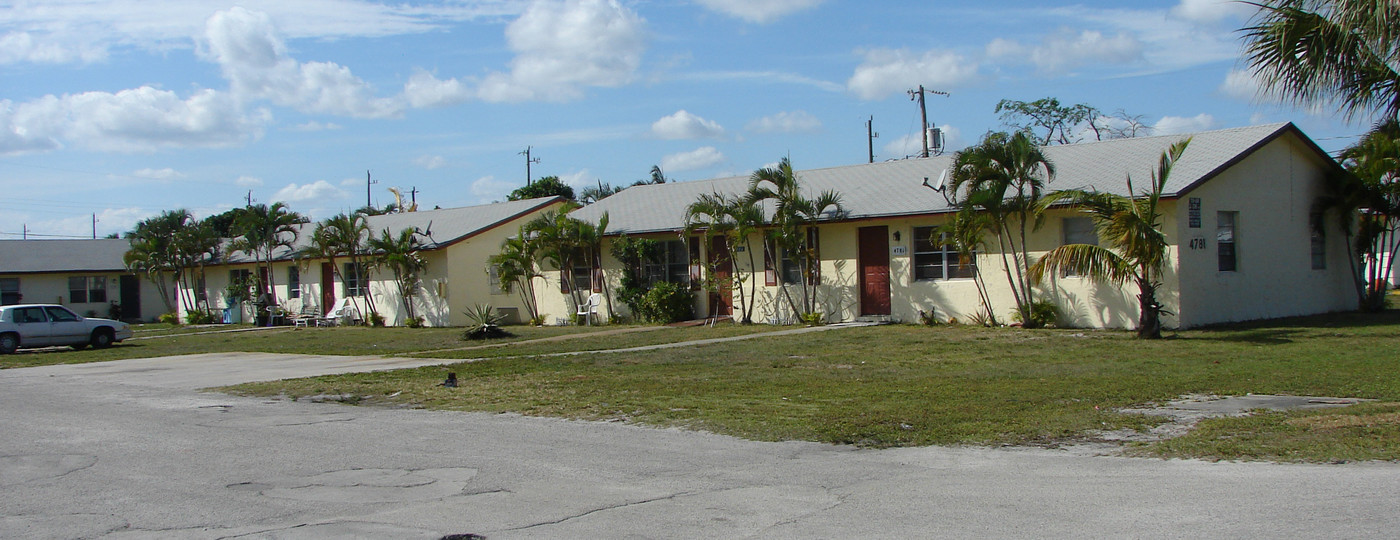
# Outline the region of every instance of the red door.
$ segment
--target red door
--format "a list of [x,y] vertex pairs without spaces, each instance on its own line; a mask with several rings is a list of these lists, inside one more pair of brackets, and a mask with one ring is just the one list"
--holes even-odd
[[710,310],[713,314],[723,316],[733,314],[733,296],[729,282],[732,272],[732,262],[729,258],[726,237],[718,236],[712,238],[709,248],[709,257],[716,279],[719,284],[719,291],[710,294]]
[[323,316],[329,313],[336,301],[334,286],[334,263],[326,262],[321,263],[321,311]]
[[890,315],[891,310],[888,227],[884,226],[864,227],[859,229],[860,302],[861,316]]

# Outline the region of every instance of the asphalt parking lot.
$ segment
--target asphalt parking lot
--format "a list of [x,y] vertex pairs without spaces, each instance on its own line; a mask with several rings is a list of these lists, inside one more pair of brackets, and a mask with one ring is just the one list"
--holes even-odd
[[1396,464],[1294,465],[1176,461],[1093,456],[1083,451],[933,447],[873,451],[801,442],[761,443],[703,433],[544,418],[376,408],[231,397],[196,389],[251,380],[405,366],[401,359],[268,355],[202,355],[0,371],[0,538],[433,538],[470,533],[492,538],[963,538],[967,537],[1184,538],[1391,538],[1400,527],[1400,468]]

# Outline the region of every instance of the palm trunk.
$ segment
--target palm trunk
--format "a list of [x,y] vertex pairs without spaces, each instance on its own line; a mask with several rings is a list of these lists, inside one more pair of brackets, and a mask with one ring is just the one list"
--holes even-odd
[[[1010,234],[1006,230],[1004,225],[998,225],[998,241],[1000,254],[1009,287],[1010,287],[1019,313],[1022,302],[1020,292],[1012,275],[1011,264],[1007,258],[1007,247],[1010,242]],[[1015,257],[1014,246],[1012,252],[1013,260]]]
[[[750,287],[749,296],[749,300],[745,308],[743,315],[743,324],[752,324],[752,319],[751,315],[755,305],[758,286],[755,279],[754,284]],[[754,271],[756,264],[751,246],[751,240],[746,236],[744,240],[746,250],[750,263],[750,276],[755,276]]]
[[1140,311],[1137,333],[1137,337],[1143,339],[1161,339],[1161,332],[1160,309],[1155,298],[1155,285],[1146,278],[1140,278],[1137,280],[1140,291],[1138,296]]

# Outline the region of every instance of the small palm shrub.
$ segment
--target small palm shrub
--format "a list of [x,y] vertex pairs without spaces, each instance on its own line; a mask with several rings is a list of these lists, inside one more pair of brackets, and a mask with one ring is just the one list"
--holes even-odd
[[479,304],[465,312],[469,322],[462,336],[463,340],[477,340],[510,337],[514,335],[502,329],[500,325],[505,321],[505,317],[495,311],[493,307],[488,304]]
[[1047,300],[1040,300],[1032,303],[1030,307],[1030,321],[1023,321],[1019,312],[1013,314],[1013,319],[1027,328],[1041,328],[1055,325],[1059,316],[1059,308],[1053,301]]
[[216,317],[214,313],[210,311],[200,310],[186,312],[186,323],[193,325],[197,325],[212,324],[216,322],[220,322],[221,317]]
[[181,324],[179,315],[173,312],[161,314],[157,319],[158,322],[164,324],[168,324],[177,326]]

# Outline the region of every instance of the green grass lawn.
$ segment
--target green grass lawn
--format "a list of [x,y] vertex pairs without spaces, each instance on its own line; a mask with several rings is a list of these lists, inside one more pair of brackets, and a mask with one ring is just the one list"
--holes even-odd
[[[1188,393],[1223,394],[1259,393],[1359,397],[1400,403],[1400,373],[1395,356],[1400,349],[1400,312],[1377,315],[1345,314],[1179,332],[1169,339],[1147,342],[1118,331],[1038,330],[902,326],[860,328],[649,352],[553,357],[508,358],[392,372],[335,376],[236,386],[232,392],[255,395],[355,394],[363,403],[623,421],[706,430],[760,440],[807,440],[877,447],[938,444],[1055,444],[1092,438],[1093,430],[1151,427],[1159,419],[1112,412],[1119,408],[1166,401]],[[1318,454],[1266,450],[1264,443],[1250,443],[1248,451],[1177,449],[1164,443],[1143,450],[1148,453],[1226,458],[1304,460],[1400,459],[1400,435],[1395,434],[1394,415],[1369,416],[1363,425],[1384,424],[1389,431],[1374,445],[1341,445]],[[1300,415],[1291,413],[1264,418],[1254,431],[1304,430],[1317,437],[1317,424],[1289,422]],[[453,390],[436,386],[448,371],[457,372],[462,386]]]
[[[222,327],[173,327],[169,325],[142,325],[134,328],[134,338],[152,337],[156,339],[132,339],[102,350],[86,349],[81,351],[59,348],[24,351],[10,355],[0,355],[0,368],[28,367],[41,365],[79,363],[190,354],[237,351],[312,354],[363,355],[391,355],[468,346],[479,343],[461,340],[461,328],[424,328],[420,329],[352,327],[304,328],[282,327],[235,332],[208,333],[220,329],[250,330],[250,325],[233,325]],[[585,326],[545,327],[513,326],[507,328],[517,336],[497,342],[513,342],[576,333],[620,328],[620,326],[590,327]]]

